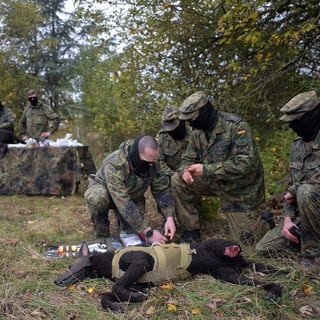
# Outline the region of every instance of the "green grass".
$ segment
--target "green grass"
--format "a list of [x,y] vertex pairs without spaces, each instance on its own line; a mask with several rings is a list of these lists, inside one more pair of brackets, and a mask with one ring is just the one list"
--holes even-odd
[[[148,300],[143,303],[127,305],[125,314],[115,314],[100,307],[100,294],[111,289],[112,281],[103,279],[95,279],[87,280],[70,288],[61,288],[54,285],[53,280],[65,271],[73,259],[67,258],[54,260],[44,258],[43,253],[46,247],[59,243],[80,242],[86,239],[92,239],[92,228],[84,197],[76,196],[64,198],[49,197],[0,196],[0,319],[55,319],[59,320],[146,319],[170,320],[175,319],[207,319],[276,320],[318,319],[320,315],[320,275],[301,271],[298,267],[298,257],[294,255],[286,255],[269,258],[256,257],[251,247],[244,248],[245,255],[253,259],[289,269],[288,275],[271,275],[248,274],[266,281],[282,283],[284,289],[283,296],[276,301],[265,302],[263,289],[224,283],[206,275],[202,275],[180,282],[175,282],[170,290],[158,287],[150,290]],[[269,201],[274,198],[279,202],[279,195],[285,188],[287,172],[288,150],[293,137],[291,133],[283,131],[270,136],[264,147],[260,146],[265,173],[267,197]],[[224,220],[216,216],[219,203],[215,198],[204,198],[201,203],[202,215],[202,234],[209,236],[224,236],[227,228]],[[149,218],[156,213],[156,207],[152,200],[147,199]],[[280,211],[281,205],[274,205]]]
[[[317,319],[320,306],[318,297],[320,293],[319,276],[297,270],[296,260],[286,257],[279,257],[272,259],[263,259],[264,261],[280,267],[287,267],[291,272],[287,275],[275,275],[271,276],[253,275],[268,281],[277,281],[284,285],[284,296],[278,300],[268,302],[263,299],[264,294],[263,289],[224,283],[206,275],[204,275],[174,283],[172,289],[152,288],[149,294],[149,299],[144,303],[127,305],[125,314],[115,314],[100,307],[100,294],[111,289],[112,284],[111,280],[99,279],[86,280],[69,289],[55,286],[53,280],[67,269],[73,258],[53,260],[44,258],[42,254],[46,245],[92,239],[92,229],[86,206],[82,197],[70,197],[66,198],[44,197],[1,196],[0,209],[0,273],[0,319],[55,319],[82,320],[119,319],[283,319]],[[223,230],[223,221],[209,223],[212,230]],[[246,255],[255,259],[252,248],[245,248]],[[305,306],[309,306],[311,314],[305,317],[299,310],[308,310]],[[170,305],[175,310],[169,310]]]

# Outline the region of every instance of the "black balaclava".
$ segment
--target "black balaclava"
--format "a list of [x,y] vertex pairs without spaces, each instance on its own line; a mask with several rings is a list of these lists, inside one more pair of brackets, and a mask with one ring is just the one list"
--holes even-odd
[[38,97],[29,97],[28,100],[32,106],[37,106],[38,102]]
[[207,104],[200,109],[198,117],[194,120],[190,121],[190,126],[193,128],[201,130],[208,130],[213,128],[216,123],[217,119],[217,111],[212,105],[210,101],[208,101]]
[[168,132],[171,137],[175,140],[181,140],[185,137],[186,133],[186,127],[185,122],[184,120],[180,120],[179,125],[173,130]]
[[130,159],[136,173],[139,174],[143,174],[147,172],[151,167],[154,167],[154,165],[152,166],[147,162],[143,160],[140,159],[139,151],[138,146],[140,139],[144,136],[139,136],[141,137],[136,138],[129,152]]
[[320,129],[320,104],[318,104],[315,108],[310,111],[305,113],[301,118],[294,120],[293,121],[289,123],[289,127],[293,129],[297,134],[297,135],[301,137],[303,141],[308,142],[314,139],[315,139],[316,136]]

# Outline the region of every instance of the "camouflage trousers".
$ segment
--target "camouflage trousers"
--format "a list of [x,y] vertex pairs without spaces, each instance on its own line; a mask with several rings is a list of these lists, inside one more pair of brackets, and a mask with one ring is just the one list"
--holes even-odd
[[[310,184],[304,184],[298,187],[296,196],[297,204],[297,212],[300,218],[293,220],[294,223],[298,223],[301,231],[301,255],[305,257],[320,257],[320,188]],[[269,231],[256,245],[256,251],[258,254],[267,255],[278,251],[282,251],[296,247],[293,243],[281,236],[283,225],[282,221],[277,227]]]
[[[180,225],[183,231],[188,231],[195,230],[200,228],[199,215],[200,211],[199,204],[197,200],[200,196],[215,196],[220,197],[227,207],[233,207],[231,202],[229,206],[226,200],[228,197],[224,197],[215,186],[210,185],[203,179],[195,179],[192,185],[187,185],[176,173],[171,179],[171,188],[173,196],[175,200],[177,217]],[[243,243],[251,244],[260,240],[263,236],[270,228],[268,224],[263,220],[261,218],[260,208],[255,208],[245,209],[239,210],[228,210],[224,209],[220,210],[220,214],[224,216],[228,221],[229,233],[228,238],[235,240],[239,240]]]
[[261,239],[270,229],[269,225],[261,218],[261,211],[258,207],[257,210],[250,210],[242,212],[225,212],[221,211],[221,215],[227,218],[229,229],[229,239],[238,240],[245,244],[251,244],[255,243]]
[[[88,206],[89,212],[94,229],[95,237],[100,238],[109,237],[110,235],[109,224],[110,226],[109,215],[109,210],[113,210],[115,214],[117,221],[117,225],[118,229],[126,230],[126,223],[121,216],[106,187],[98,183],[91,177],[89,177],[89,188],[85,191],[84,196]],[[142,211],[140,212],[145,212],[145,202],[141,201],[136,203],[137,207]]]

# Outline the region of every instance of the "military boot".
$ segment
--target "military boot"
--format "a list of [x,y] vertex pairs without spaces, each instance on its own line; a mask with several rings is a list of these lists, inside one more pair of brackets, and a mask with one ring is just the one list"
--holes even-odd
[[97,214],[91,217],[91,221],[93,222],[94,232],[95,237],[98,238],[105,238],[110,237],[109,223],[108,216],[105,214]]
[[110,237],[109,225],[105,225],[97,224],[99,225],[94,225],[94,234],[95,238],[105,238]]

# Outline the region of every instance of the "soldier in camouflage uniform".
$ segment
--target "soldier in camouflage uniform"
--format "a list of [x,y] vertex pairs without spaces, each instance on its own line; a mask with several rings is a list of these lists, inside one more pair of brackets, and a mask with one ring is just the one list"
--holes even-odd
[[[171,193],[169,177],[162,173],[158,159],[159,155],[159,147],[155,137],[144,135],[133,140],[129,140],[122,143],[119,148],[104,159],[102,165],[94,177],[90,179],[89,187],[85,193],[85,198],[87,202],[94,227],[96,237],[107,237],[110,235],[108,213],[109,209],[115,210],[116,216],[128,232],[133,232],[138,234],[143,238],[147,237],[150,242],[166,243],[167,239],[165,235],[172,239],[176,230],[174,219],[175,215],[175,207],[174,200]],[[154,198],[165,219],[164,230],[164,236],[160,231],[151,229],[147,224],[144,218],[145,206],[145,193],[149,187]]]
[[189,144],[186,152],[182,157],[182,163],[176,174],[171,178],[172,190],[175,199],[178,219],[184,230],[181,238],[186,241],[198,240],[200,238],[199,209],[196,204],[195,198],[203,195],[220,197],[221,203],[221,211],[227,218],[231,237],[238,240],[251,243],[260,238],[270,228],[260,219],[259,206],[265,202],[264,183],[264,172],[258,151],[253,139],[250,128],[244,119],[237,115],[222,112],[215,109],[204,92],[199,91],[193,94],[186,99],[179,108],[179,119],[188,121],[192,128],[199,129],[192,132]]
[[1,101],[0,102],[0,129],[3,129],[8,130],[12,132],[14,131],[14,121],[15,119],[13,111],[9,108],[3,105]]
[[34,90],[28,90],[28,100],[29,102],[23,113],[19,123],[19,133],[23,140],[27,140],[28,138],[32,138],[38,140],[42,140],[52,135],[54,131],[58,129],[60,121],[58,114],[54,112],[50,106],[39,102],[37,92]]
[[187,148],[191,132],[190,126],[186,126],[185,120],[179,120],[178,116],[179,116],[178,108],[174,107],[169,107],[165,109],[162,118],[162,127],[158,133],[157,137],[160,149],[160,154],[159,158],[162,169],[171,177],[175,173],[179,167],[181,162],[181,158],[183,154]]
[[[320,256],[320,106],[318,97],[315,91],[301,93],[294,97],[285,105],[280,110],[282,114],[280,120],[288,123],[298,136],[293,142],[290,153],[290,178],[288,186],[284,196],[285,205],[283,214],[284,218],[283,222],[277,227],[266,234],[256,245],[256,251],[261,254],[267,254],[271,252],[293,248],[292,243],[301,244],[301,267],[307,267],[312,266],[316,258]],[[300,238],[291,233],[292,227],[297,228],[301,233]]]

